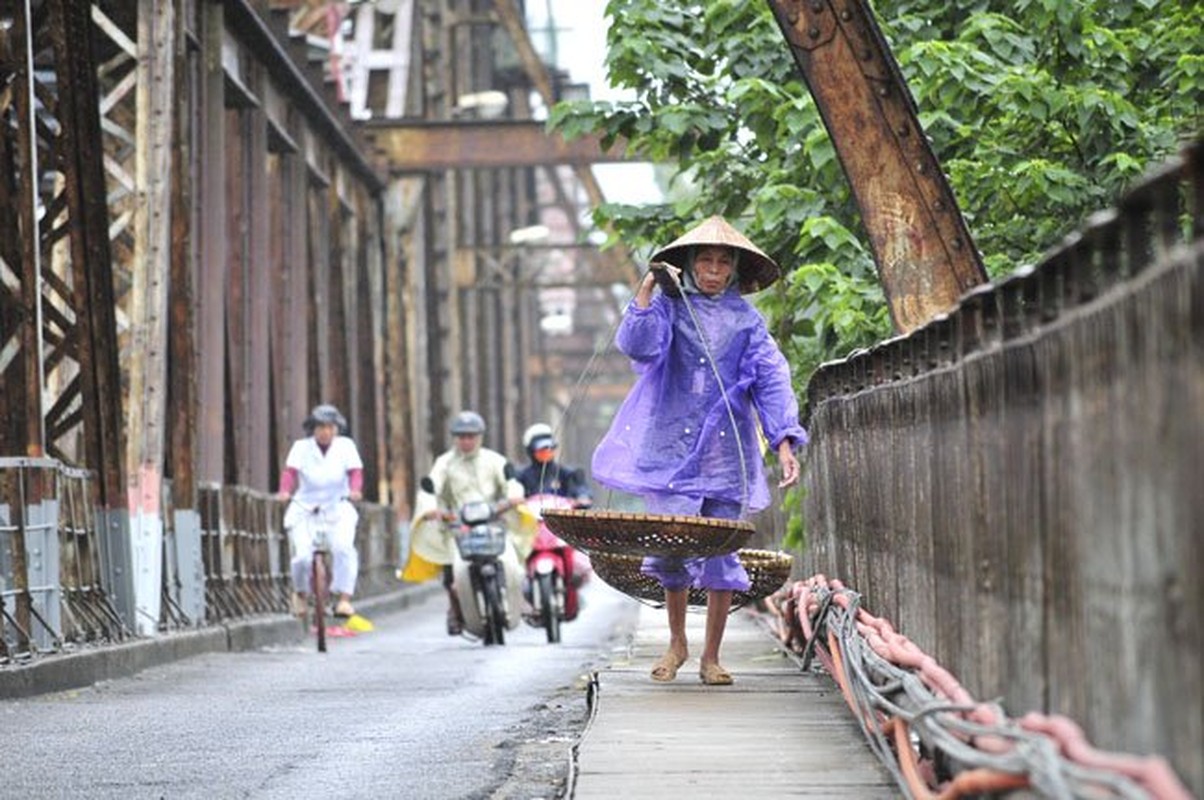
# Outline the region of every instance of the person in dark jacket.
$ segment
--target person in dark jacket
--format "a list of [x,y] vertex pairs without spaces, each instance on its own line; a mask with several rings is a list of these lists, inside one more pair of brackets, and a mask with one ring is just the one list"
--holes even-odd
[[522,484],[527,497],[539,494],[553,494],[568,498],[578,506],[589,506],[593,501],[583,471],[560,463],[555,459],[558,443],[551,427],[543,422],[528,427],[522,440],[531,463],[518,474],[518,480]]

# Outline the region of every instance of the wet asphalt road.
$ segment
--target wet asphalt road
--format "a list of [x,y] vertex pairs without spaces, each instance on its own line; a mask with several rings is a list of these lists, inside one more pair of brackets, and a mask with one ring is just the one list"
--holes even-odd
[[595,580],[586,591],[587,604],[577,620],[564,626],[562,644],[548,645],[543,631],[523,625],[508,634],[506,646],[492,647],[445,635],[445,599],[440,594],[403,611],[373,619],[377,630],[351,638],[332,638],[328,654],[316,654],[311,643],[260,651],[201,655],[84,689],[0,702],[0,798],[299,798],[552,798],[563,790],[571,745],[586,722],[588,674],[625,646],[639,605]]

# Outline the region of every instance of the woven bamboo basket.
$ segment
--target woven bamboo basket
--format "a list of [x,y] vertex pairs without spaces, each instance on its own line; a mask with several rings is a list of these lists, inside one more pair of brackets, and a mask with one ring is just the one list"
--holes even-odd
[[685,516],[645,514],[588,510],[544,509],[543,518],[551,530],[571,545],[590,554],[600,553],[638,556],[700,557],[726,554],[738,550],[746,544],[756,529],[749,521]]
[[[638,556],[599,552],[591,555],[591,564],[595,573],[605,582],[619,591],[646,602],[661,604],[664,600],[664,591],[657,580],[640,572],[642,558]],[[769,595],[781,587],[789,578],[794,557],[786,553],[751,549],[740,549],[738,555],[749,576],[751,584],[747,591],[733,593],[732,609],[735,609]],[[690,588],[688,598],[689,606],[705,607],[707,599],[706,589]]]

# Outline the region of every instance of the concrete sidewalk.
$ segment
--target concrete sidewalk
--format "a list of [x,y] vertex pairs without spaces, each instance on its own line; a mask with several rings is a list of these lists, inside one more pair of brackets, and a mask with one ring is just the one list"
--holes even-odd
[[697,656],[702,650],[704,614],[691,612],[687,620],[691,656],[672,683],[656,683],[648,673],[669,643],[665,610],[643,607],[628,659],[615,661],[600,672],[592,720],[576,747],[571,796],[578,800],[652,798],[896,798],[903,795],[888,771],[877,760],[832,678],[821,672],[802,672],[796,659],[785,651],[754,612],[738,611],[730,617],[720,659],[736,680],[733,686],[705,686],[699,681]]

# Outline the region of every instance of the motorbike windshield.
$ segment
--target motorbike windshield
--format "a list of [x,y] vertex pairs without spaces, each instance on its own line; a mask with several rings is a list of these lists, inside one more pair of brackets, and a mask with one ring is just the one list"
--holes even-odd
[[466,502],[461,509],[461,519],[464,524],[471,526],[489,521],[493,515],[493,510],[491,504],[483,500]]

